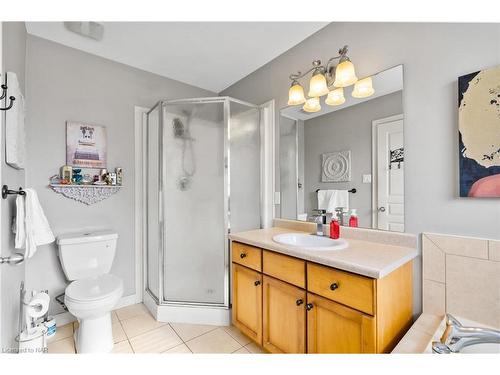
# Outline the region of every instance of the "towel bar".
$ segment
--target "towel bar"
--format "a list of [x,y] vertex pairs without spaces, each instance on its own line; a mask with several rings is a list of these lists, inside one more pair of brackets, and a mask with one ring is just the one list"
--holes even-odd
[[7,185],[3,185],[2,188],[2,198],[5,199],[9,196],[7,195],[22,195],[22,196],[26,195],[26,193],[20,186],[19,190],[10,190]]
[[[357,192],[356,188],[353,188],[347,191],[350,193],[354,193],[353,194]],[[316,192],[317,193],[322,189],[317,189]]]
[[0,264],[4,264],[4,263],[12,265],[16,265],[22,263],[25,259],[23,254],[19,253],[15,253],[7,257],[0,257]]

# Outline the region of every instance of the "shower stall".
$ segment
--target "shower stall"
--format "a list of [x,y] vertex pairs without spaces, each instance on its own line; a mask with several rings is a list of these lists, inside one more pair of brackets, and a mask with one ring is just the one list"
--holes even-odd
[[228,233],[261,228],[261,165],[262,161],[260,119],[260,111],[258,106],[228,97],[205,98],[159,101],[147,114],[144,178],[145,200],[145,303],[158,320],[165,321],[210,324],[227,324],[229,320],[230,294],[230,261]]

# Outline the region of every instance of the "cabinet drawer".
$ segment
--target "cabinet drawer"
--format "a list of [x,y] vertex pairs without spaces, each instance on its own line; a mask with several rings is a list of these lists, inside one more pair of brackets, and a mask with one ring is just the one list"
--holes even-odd
[[304,289],[306,284],[305,279],[305,261],[269,251],[265,250],[263,252],[263,273],[297,286]]
[[374,315],[374,302],[375,280],[370,278],[311,263],[307,263],[307,287],[308,291],[312,292],[368,314]]
[[251,268],[260,272],[262,269],[261,257],[262,251],[261,249],[248,245],[236,242],[232,242],[232,261],[245,266]]

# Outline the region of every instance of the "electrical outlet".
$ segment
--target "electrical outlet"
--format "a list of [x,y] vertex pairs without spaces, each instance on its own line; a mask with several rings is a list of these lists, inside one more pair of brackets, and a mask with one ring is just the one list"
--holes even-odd
[[372,182],[372,175],[370,174],[363,174],[362,177],[362,182],[366,184],[368,184]]

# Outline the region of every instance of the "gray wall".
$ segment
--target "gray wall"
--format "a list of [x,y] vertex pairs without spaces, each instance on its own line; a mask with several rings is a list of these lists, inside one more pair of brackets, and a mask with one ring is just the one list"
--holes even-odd
[[[317,196],[316,189],[345,189],[356,188],[357,192],[350,195],[350,208],[357,209],[359,220],[359,226],[371,228],[371,184],[362,184],[362,174],[371,174],[372,164],[372,121],[394,115],[402,113],[402,91],[394,93],[380,97],[318,117],[305,121],[304,126],[304,147],[305,151],[304,164],[305,177],[304,181],[305,209],[310,215],[312,209],[317,208]],[[322,169],[321,165],[323,153],[343,150],[351,150],[351,182],[331,183],[321,182]]]
[[[37,190],[42,205],[55,235],[84,229],[111,228],[117,231],[119,235],[117,252],[111,272],[124,280],[124,296],[135,294],[134,211],[134,105],[150,107],[161,98],[184,98],[216,95],[210,92],[117,63],[49,41],[29,35],[27,42],[27,93],[28,98],[27,137],[28,158],[27,185]],[[106,125],[108,141],[108,166],[112,168],[119,166],[124,168],[124,187],[118,193],[99,203],[88,206],[57,194],[48,188],[49,177],[58,173],[60,167],[66,163],[65,120],[73,120]],[[56,244],[40,248],[27,265],[27,282],[29,287],[48,289],[52,297],[63,292],[67,283],[58,260]],[[54,300],[51,309],[52,313],[61,312]]]
[[[309,67],[313,59],[319,58],[323,61],[336,54],[336,49],[347,43],[350,47],[349,56],[356,66],[358,76],[363,77],[399,64],[404,64],[404,79],[405,87],[403,98],[405,121],[405,213],[405,227],[407,232],[417,234],[425,231],[500,239],[500,203],[498,199],[458,199],[458,186],[457,76],[500,64],[500,24],[449,24],[397,23],[336,23],[327,26],[301,43],[227,89],[222,93],[255,103],[263,103],[272,99],[276,100],[277,109],[286,106],[289,84],[288,74]],[[414,311],[421,311],[421,270],[417,263],[414,280]]]
[[[19,283],[25,279],[25,263],[17,266],[1,265],[0,296],[1,300],[0,327],[0,349],[17,348],[14,339],[17,334],[19,311]],[[5,71],[16,72],[22,91],[25,95],[25,69],[26,47],[26,29],[23,22],[2,22],[2,63],[3,69],[1,78],[3,83]],[[11,196],[7,199],[1,201],[1,247],[0,252],[1,256],[10,256],[14,251],[14,235],[11,230],[12,218],[15,214],[15,197]],[[2,136],[1,141],[1,162],[0,167],[1,171],[1,184],[7,184],[12,189],[16,189],[21,186],[25,187],[25,170],[17,170],[5,164],[5,111],[0,111]],[[2,108],[4,103],[3,99],[1,104]]]

